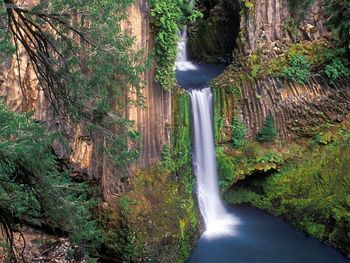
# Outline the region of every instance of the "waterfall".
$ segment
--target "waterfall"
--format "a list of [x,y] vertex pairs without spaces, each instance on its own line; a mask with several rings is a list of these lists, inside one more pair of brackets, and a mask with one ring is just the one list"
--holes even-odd
[[195,89],[190,92],[193,118],[193,132],[194,138],[193,165],[197,179],[197,192],[199,207],[204,220],[206,229],[205,236],[209,237],[218,235],[233,234],[233,226],[237,224],[237,222],[234,217],[227,212],[220,197],[218,182],[214,140],[212,113],[213,96],[209,87],[202,89]]
[[[185,27],[178,44],[178,52],[176,64],[177,71],[181,73],[177,75],[178,81],[182,80],[185,84],[191,83],[197,86],[183,86],[190,90],[190,94],[192,107],[193,121],[193,143],[194,147],[193,154],[193,164],[194,170],[197,180],[197,192],[199,207],[205,223],[206,230],[204,236],[208,237],[233,234],[233,227],[237,222],[234,217],[227,212],[220,197],[216,163],[212,114],[213,96],[208,85],[203,87],[203,83],[208,83],[208,77],[213,72],[212,67],[206,67],[205,70],[199,65],[189,61],[187,51],[187,28]],[[188,78],[193,79],[197,78],[196,81],[183,81]]]
[[187,26],[185,26],[182,32],[178,33],[180,34],[180,40],[178,44],[178,50],[176,62],[176,69],[180,71],[185,71],[196,70],[197,68],[197,66],[195,64],[188,60],[187,40]]

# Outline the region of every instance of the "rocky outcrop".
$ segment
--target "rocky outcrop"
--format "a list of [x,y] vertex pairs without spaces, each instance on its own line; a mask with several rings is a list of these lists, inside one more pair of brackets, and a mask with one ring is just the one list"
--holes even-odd
[[309,78],[309,82],[305,84],[300,84],[293,82],[285,81],[271,77],[261,80],[255,81],[251,80],[242,82],[240,94],[235,94],[228,88],[218,88],[214,90],[215,98],[215,106],[218,116],[218,126],[222,126],[216,131],[219,135],[219,140],[223,142],[231,137],[231,127],[234,116],[238,114],[247,127],[247,137],[254,140],[265,119],[270,114],[274,119],[280,139],[294,139],[298,137],[312,136],[316,132],[326,123],[338,123],[344,120],[350,111],[350,98],[349,79],[343,79],[331,85],[325,77],[319,76]]
[[262,126],[267,115],[272,115],[274,119],[281,139],[293,138],[313,135],[322,124],[329,122],[341,122],[350,110],[350,92],[348,79],[339,80],[335,83],[331,83],[321,72],[312,76],[307,83],[301,84],[289,81],[281,78],[263,75],[252,77],[253,67],[264,67],[264,62],[276,57],[286,56],[287,49],[295,44],[304,45],[311,43],[329,43],[332,37],[331,33],[326,30],[325,19],[321,6],[321,1],[315,0],[307,9],[303,18],[295,17],[289,6],[289,0],[257,0],[255,1],[245,1],[241,19],[241,31],[238,39],[239,51],[242,61],[250,61],[259,54],[259,61],[253,65],[237,64],[232,65],[223,75],[224,89],[215,89],[216,103],[220,125],[223,126],[221,139],[226,140],[230,138],[232,121],[235,114],[239,114],[246,125],[248,138],[254,139],[259,130]]
[[267,115],[272,115],[275,121],[278,132],[281,139],[294,138],[297,136],[307,136],[313,133],[314,129],[327,122],[341,122],[350,111],[350,90],[347,84],[348,80],[341,81],[331,85],[324,77],[312,77],[308,83],[304,85],[290,82],[284,82],[277,79],[271,78],[251,84],[247,83],[242,87],[242,103],[241,103],[243,119],[248,128],[248,138],[254,138],[262,126]]
[[308,9],[301,21],[293,16],[291,9],[290,11],[288,0],[255,0],[250,7],[245,7],[241,20],[239,41],[240,51],[245,54],[249,54],[260,49],[266,50],[272,45],[276,45],[276,41],[284,42],[294,42],[300,40],[315,40],[322,37],[329,38],[329,34],[324,24],[325,19],[321,7],[321,0],[315,0]]

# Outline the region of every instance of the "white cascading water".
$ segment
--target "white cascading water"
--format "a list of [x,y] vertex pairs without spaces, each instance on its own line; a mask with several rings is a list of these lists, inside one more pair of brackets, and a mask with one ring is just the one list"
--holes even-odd
[[192,70],[196,70],[197,68],[197,66],[190,61],[188,60],[187,43],[187,27],[185,26],[183,31],[180,34],[180,40],[178,44],[178,50],[176,62],[176,66],[177,70],[184,71]]
[[[233,228],[238,222],[232,215],[227,212],[220,197],[216,163],[212,114],[213,100],[213,96],[208,86],[201,89],[191,89],[190,94],[192,107],[193,121],[193,132],[194,138],[193,165],[197,179],[197,192],[199,207],[205,223],[206,230],[203,236],[208,237],[234,234]],[[183,71],[192,71],[197,68],[195,64],[188,60],[186,45],[187,37],[185,28],[181,35],[181,40],[178,46],[178,53],[176,65],[177,69]]]

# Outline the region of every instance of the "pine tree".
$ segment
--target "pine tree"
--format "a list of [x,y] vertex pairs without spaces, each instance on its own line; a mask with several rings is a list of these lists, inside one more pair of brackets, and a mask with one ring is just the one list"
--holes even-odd
[[17,231],[15,222],[22,222],[37,226],[45,225],[53,230],[58,228],[69,234],[73,243],[84,247],[89,250],[96,248],[101,240],[101,233],[96,226],[96,222],[92,218],[91,208],[94,204],[87,184],[74,182],[70,178],[68,173],[59,170],[59,164],[56,157],[52,152],[51,145],[53,141],[58,139],[57,133],[46,131],[44,127],[36,122],[28,115],[17,114],[9,111],[4,104],[0,103],[0,229],[4,231],[5,235],[0,237],[6,240],[0,240],[0,246],[4,244],[10,248],[7,252],[8,256],[13,255],[12,248],[13,237],[12,233]]
[[[149,64],[142,50],[137,51],[132,49],[134,39],[121,29],[120,23],[126,16],[126,8],[133,2],[132,0],[106,1],[93,0],[89,1],[55,0],[41,1],[34,7],[17,5],[17,0],[3,0],[4,5],[0,5],[0,45],[1,51],[6,50],[6,54],[1,52],[0,59],[4,59],[5,55],[13,51],[14,57],[20,66],[19,50],[24,50],[33,67],[46,98],[50,103],[61,125],[62,130],[77,123],[82,124],[94,141],[100,141],[105,154],[115,165],[123,166],[138,157],[138,151],[129,146],[134,145],[139,137],[134,130],[133,122],[128,121],[125,117],[124,110],[129,104],[143,106],[143,98],[141,94],[140,73],[144,71]],[[137,99],[125,101],[126,93],[136,94]],[[24,76],[18,67],[20,77]]]
[[276,129],[273,117],[270,115],[268,115],[265,119],[263,126],[260,130],[256,137],[257,141],[262,142],[272,141],[277,138],[278,134],[276,130]]

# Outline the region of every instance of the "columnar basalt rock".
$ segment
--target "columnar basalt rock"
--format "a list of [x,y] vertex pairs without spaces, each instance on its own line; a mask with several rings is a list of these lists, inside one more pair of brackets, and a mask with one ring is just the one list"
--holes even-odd
[[281,139],[294,138],[297,136],[307,136],[312,134],[314,128],[328,121],[335,122],[339,122],[350,112],[350,92],[349,87],[345,84],[349,81],[340,81],[334,84],[330,85],[326,79],[322,77],[312,77],[306,85],[289,82],[285,82],[272,78],[260,81],[256,83],[243,85],[242,90],[242,112],[244,121],[248,128],[248,137],[254,139],[263,123],[267,115],[272,115],[275,121],[278,132]]
[[[134,121],[142,136],[141,143],[141,154],[137,166],[142,167],[148,166],[159,160],[161,151],[165,144],[170,144],[171,128],[171,92],[163,89],[156,83],[154,78],[155,74],[155,64],[149,70],[143,73],[144,88],[141,91],[141,96],[144,96],[146,100],[145,102],[146,108],[144,109],[131,106],[127,108],[127,115],[129,119]],[[143,49],[148,56],[155,45],[154,34],[151,32],[148,5],[146,0],[138,0],[130,7],[127,20],[123,23],[122,27],[130,32],[135,38],[134,49]],[[134,94],[132,99],[137,99]]]
[[[295,22],[300,18],[294,18],[290,9],[289,6],[288,0],[255,0],[253,6],[243,12],[241,19],[239,43],[240,49],[241,52],[247,55],[260,49],[273,49],[277,42],[286,43],[291,43],[300,40],[315,40],[321,38],[329,38],[329,34],[324,24],[325,18],[321,9],[321,0],[315,0],[310,6],[302,19],[293,29],[289,28],[291,22]],[[291,30],[296,31],[294,36]]]
[[[171,92],[164,91],[154,80],[155,65],[152,68],[142,74],[143,88],[140,92],[145,99],[145,108],[130,106],[126,109],[125,115],[131,120],[135,122],[135,126],[142,136],[140,144],[140,156],[133,168],[141,168],[149,166],[159,160],[163,144],[170,144],[171,126]],[[24,50],[19,49],[20,71],[15,56],[0,65],[0,95],[4,100],[11,110],[21,112],[33,112],[35,119],[46,123],[50,129],[58,127],[59,121],[55,116],[39,85],[30,62]],[[104,178],[117,178],[115,182],[105,181],[102,183],[107,186],[109,194],[123,192],[126,184],[126,175],[122,175],[111,166],[105,156],[98,151],[98,146],[89,135],[84,133],[81,125],[66,127],[70,150],[59,144],[54,145],[57,155],[73,169],[73,173],[86,179],[97,180]],[[127,10],[128,17],[121,25],[124,30],[129,31],[135,38],[134,49],[143,49],[148,56],[155,45],[154,37],[151,31],[148,5],[146,0],[137,0]],[[36,5],[34,0],[29,7],[26,1],[26,8]],[[18,80],[21,73],[22,83]],[[133,96],[129,94],[126,98]]]
[[280,139],[294,139],[298,137],[307,137],[313,135],[321,125],[329,122],[336,123],[343,121],[350,111],[350,98],[349,79],[343,79],[331,85],[325,77],[319,76],[311,77],[307,84],[300,84],[293,82],[285,81],[271,77],[256,81],[243,81],[240,89],[241,91],[239,96],[232,94],[228,88],[219,88],[215,89],[215,98],[216,110],[219,118],[223,125],[223,129],[220,130],[219,140],[223,142],[231,137],[231,126],[235,114],[240,114],[243,121],[247,128],[247,138],[254,140],[259,130],[263,125],[266,116],[270,115],[274,118],[276,126]]
[[[224,133],[227,135],[221,138],[230,138],[231,126],[234,112],[240,114],[247,127],[247,137],[253,140],[262,126],[266,115],[272,115],[274,119],[281,139],[294,138],[298,136],[309,136],[314,133],[316,128],[327,122],[339,122],[344,119],[350,109],[350,102],[349,79],[343,79],[331,84],[322,74],[313,76],[304,84],[300,84],[279,78],[262,76],[263,77],[251,78],[249,70],[236,67],[236,71],[229,73],[237,76],[236,72],[247,76],[241,80],[239,86],[241,93],[240,99],[236,101],[232,100],[235,96],[224,90],[217,89],[216,93],[218,101],[216,105],[221,106],[219,116],[224,119],[225,126]],[[332,34],[325,28],[325,17],[323,13],[321,1],[315,0],[308,8],[302,18],[294,18],[291,11],[287,0],[253,0],[251,5],[245,6],[241,16],[240,35],[237,40],[240,56],[247,56],[259,53],[260,58],[267,61],[272,58],[285,55],[289,47],[296,43],[326,42],[331,40]],[[288,27],[288,23],[294,19],[294,34]],[[223,110],[221,105],[225,105]]]

